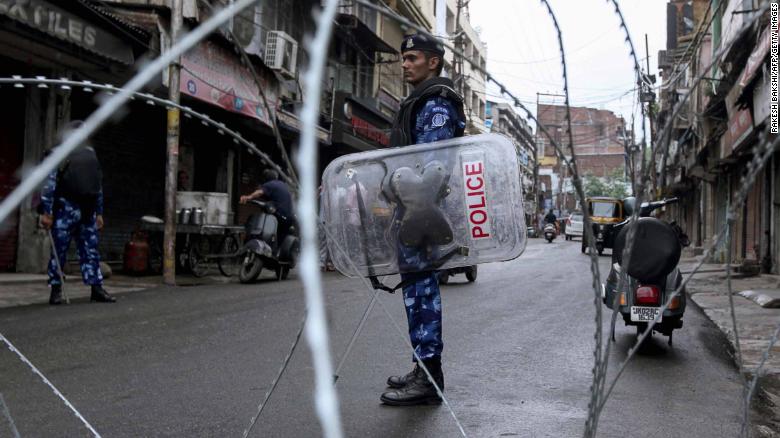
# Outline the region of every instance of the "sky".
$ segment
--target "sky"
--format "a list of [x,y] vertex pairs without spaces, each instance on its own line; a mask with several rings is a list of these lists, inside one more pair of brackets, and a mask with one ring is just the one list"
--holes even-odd
[[[608,0],[549,0],[561,29],[566,58],[571,104],[609,110],[623,116],[630,123],[632,111],[637,114],[637,136],[641,135],[639,121],[640,113],[635,104],[635,77],[632,58],[612,2]],[[471,0],[468,5],[471,26],[479,30],[480,37],[487,45],[487,69],[535,114],[536,93],[562,94],[563,88],[562,72],[557,34],[547,10],[539,0]],[[621,0],[619,4],[643,70],[646,70],[645,34],[648,35],[650,74],[657,74],[657,54],[666,44],[666,0]],[[540,96],[540,103],[562,103],[562,98]],[[488,99],[500,94],[496,84],[488,84]]]

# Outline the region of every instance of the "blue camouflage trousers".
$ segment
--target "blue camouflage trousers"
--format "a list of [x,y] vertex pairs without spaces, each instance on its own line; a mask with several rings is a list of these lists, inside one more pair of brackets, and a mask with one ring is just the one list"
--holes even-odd
[[[100,258],[98,250],[98,237],[95,212],[88,218],[82,222],[82,211],[75,205],[63,198],[59,198],[55,203],[54,214],[54,223],[51,230],[56,253],[62,266],[65,266],[68,249],[72,238],[76,237],[83,282],[88,285],[101,285],[104,280],[99,266]],[[57,270],[56,262],[52,253],[48,267],[49,284],[61,284],[61,280]]]
[[404,303],[406,310],[411,343],[420,359],[425,360],[435,357],[440,357],[443,349],[442,332],[442,313],[441,296],[437,276],[435,271],[421,273],[407,274],[401,274],[402,282],[413,277],[416,281],[412,284],[403,288]]
[[[442,331],[442,310],[440,290],[436,271],[401,273],[401,281],[414,280],[413,283],[403,288],[404,305],[406,309],[410,339],[412,345],[420,359],[425,360],[436,357],[440,357],[443,348]],[[410,248],[399,245],[399,264],[407,270],[414,266],[421,269],[428,263],[418,249]]]

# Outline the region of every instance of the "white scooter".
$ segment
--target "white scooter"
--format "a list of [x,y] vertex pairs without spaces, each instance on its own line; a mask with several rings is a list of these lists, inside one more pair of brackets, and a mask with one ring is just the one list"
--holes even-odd
[[545,239],[550,243],[555,239],[557,235],[557,231],[554,223],[549,223],[545,225],[543,232]]

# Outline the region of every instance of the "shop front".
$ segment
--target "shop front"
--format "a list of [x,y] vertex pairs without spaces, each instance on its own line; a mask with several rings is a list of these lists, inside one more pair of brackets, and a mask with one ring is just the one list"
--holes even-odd
[[[126,77],[141,50],[135,40],[149,37],[143,32],[108,14],[104,10],[85,0],[66,2],[35,0],[23,2],[2,0],[0,4],[0,78],[21,77],[68,78],[106,82],[116,82],[116,76]],[[92,103],[95,94],[85,94],[80,90],[36,84],[18,85],[0,88],[3,107],[0,119],[0,198],[5,196],[18,185],[19,168],[39,164],[45,151],[53,145],[57,133],[62,125],[72,119],[72,101],[79,98]],[[37,215],[35,209],[38,199],[37,194],[26,199],[21,208],[4,223],[0,232],[0,271],[42,272],[49,252],[46,236],[37,228]]]

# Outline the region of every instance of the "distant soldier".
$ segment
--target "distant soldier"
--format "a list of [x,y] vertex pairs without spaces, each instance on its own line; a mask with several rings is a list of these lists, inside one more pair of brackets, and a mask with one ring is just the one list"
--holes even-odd
[[[115,298],[107,293],[102,285],[103,277],[100,268],[100,256],[98,250],[98,231],[103,228],[103,208],[102,171],[95,152],[91,146],[82,146],[71,154],[61,167],[50,173],[41,193],[41,204],[42,214],[40,220],[41,225],[52,232],[54,246],[48,267],[48,282],[51,288],[49,304],[58,305],[63,303],[62,286],[58,265],[64,268],[71,239],[75,237],[77,241],[82,276],[84,284],[91,286],[91,301],[104,302],[116,302]],[[65,128],[64,132],[78,128],[82,122],[74,120]]]

